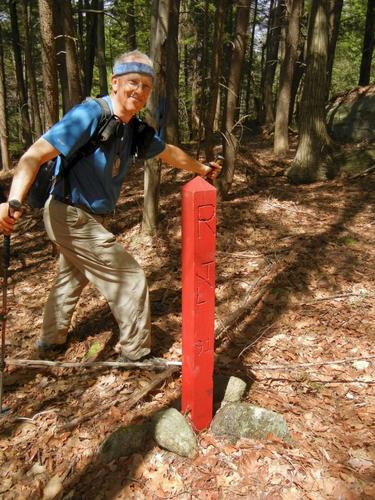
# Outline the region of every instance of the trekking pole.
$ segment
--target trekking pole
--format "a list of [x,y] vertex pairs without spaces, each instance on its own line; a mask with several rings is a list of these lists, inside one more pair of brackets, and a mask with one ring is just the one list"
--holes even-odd
[[[2,261],[3,280],[2,291],[2,305],[1,318],[2,324],[1,345],[0,368],[0,415],[8,412],[9,408],[3,408],[3,378],[5,367],[5,340],[7,316],[8,311],[7,302],[8,274],[10,259],[10,235],[4,235]],[[9,203],[9,215],[12,216],[13,211],[20,210],[21,204],[16,200],[11,200]]]
[[7,412],[7,409],[3,408],[3,377],[5,366],[5,336],[6,332],[7,310],[7,294],[8,276],[8,272],[10,257],[10,236],[4,235],[3,245],[2,264],[3,277],[2,296],[2,309],[1,316],[2,324],[1,347],[0,370],[0,414]]

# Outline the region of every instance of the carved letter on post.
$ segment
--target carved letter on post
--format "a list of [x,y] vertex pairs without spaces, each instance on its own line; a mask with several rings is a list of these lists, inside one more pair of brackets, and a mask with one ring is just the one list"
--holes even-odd
[[182,192],[182,412],[190,412],[192,423],[196,430],[202,430],[210,425],[212,417],[214,348],[215,272],[216,222],[216,189],[201,177],[196,177],[184,186]]

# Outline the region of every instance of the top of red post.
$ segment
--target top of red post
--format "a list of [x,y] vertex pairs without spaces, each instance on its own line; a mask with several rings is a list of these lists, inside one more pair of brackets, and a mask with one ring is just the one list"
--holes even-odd
[[184,185],[182,189],[184,191],[188,191],[193,193],[203,191],[216,191],[216,188],[200,176],[198,176],[193,179]]

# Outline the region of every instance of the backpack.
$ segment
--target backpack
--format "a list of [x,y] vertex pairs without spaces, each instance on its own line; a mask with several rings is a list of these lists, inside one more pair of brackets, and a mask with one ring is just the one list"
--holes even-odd
[[[60,171],[57,176],[54,175],[56,158],[53,159],[41,165],[37,175],[28,193],[26,201],[32,208],[42,208],[49,196],[56,182],[62,179],[64,180],[64,197],[68,198],[70,189],[69,184],[68,175],[70,171],[78,161],[85,157],[90,155],[103,143],[109,141],[112,137],[118,133],[120,124],[118,118],[112,113],[106,99],[100,98],[87,98],[94,99],[101,107],[101,116],[96,129],[90,139],[69,158],[60,155],[62,161]],[[146,123],[134,116],[130,123],[133,128],[133,138],[131,148],[131,155],[143,160],[147,150],[155,134],[155,130]]]

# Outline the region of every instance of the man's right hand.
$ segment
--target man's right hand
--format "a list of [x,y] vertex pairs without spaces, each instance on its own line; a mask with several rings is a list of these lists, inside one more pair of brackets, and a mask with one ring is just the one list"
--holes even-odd
[[9,235],[13,232],[14,225],[17,221],[22,215],[22,209],[14,209],[10,207],[8,202],[0,204],[0,229],[3,234]]

